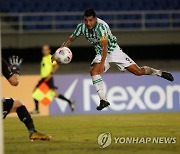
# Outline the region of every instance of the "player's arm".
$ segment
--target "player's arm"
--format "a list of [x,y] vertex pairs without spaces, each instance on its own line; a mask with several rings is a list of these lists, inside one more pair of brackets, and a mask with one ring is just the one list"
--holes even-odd
[[11,85],[13,86],[17,86],[19,83],[19,74],[13,74],[8,80]]
[[102,47],[102,55],[100,56],[102,56],[99,68],[99,72],[100,74],[104,72],[104,66],[107,55],[108,47],[108,39],[107,38],[103,36],[103,37],[100,38],[100,43]]
[[[62,47],[69,47],[76,38],[76,37],[72,35],[68,38],[69,39],[65,41],[61,46]],[[54,60],[55,62],[54,54],[53,54],[51,58],[52,63]]]
[[53,66],[53,71],[51,73],[53,74],[58,70],[59,66],[57,63]]
[[2,73],[12,86],[17,86],[19,83],[19,66],[18,68],[14,65],[10,64],[10,67],[8,64],[3,58],[2,60]]
[[[72,43],[73,42],[74,42],[77,37],[81,35],[82,31],[82,23],[78,24],[76,28],[72,34],[61,46],[62,47],[69,47]],[[54,54],[51,59],[53,63],[54,60],[55,62]]]
[[69,39],[65,41],[61,46],[62,47],[69,47],[76,38],[76,37],[72,35],[68,38]]
[[68,39],[69,40],[67,40],[60,46],[63,47],[69,47],[75,39],[81,35],[82,33],[82,25],[84,24],[81,23],[79,24],[78,24],[76,28],[72,34]]
[[74,42],[76,38],[80,36],[82,33],[82,25],[84,24],[81,23],[79,24],[78,24],[76,28],[72,34],[68,39],[69,40],[67,40],[63,43],[61,47],[69,47],[72,43],[73,42]]

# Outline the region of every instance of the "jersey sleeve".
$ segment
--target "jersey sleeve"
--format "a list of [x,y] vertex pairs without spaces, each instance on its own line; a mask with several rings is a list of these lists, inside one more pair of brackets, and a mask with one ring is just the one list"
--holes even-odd
[[7,80],[13,75],[13,73],[7,63],[3,58],[2,61],[2,73]]
[[84,24],[81,23],[79,24],[78,24],[76,28],[72,34],[72,36],[77,37],[81,35],[82,33],[82,25]]
[[104,25],[100,25],[97,30],[98,34],[100,38],[100,41],[107,40],[108,38],[108,31],[106,26]]
[[56,60],[55,62],[54,60],[52,64],[53,66],[57,64]]

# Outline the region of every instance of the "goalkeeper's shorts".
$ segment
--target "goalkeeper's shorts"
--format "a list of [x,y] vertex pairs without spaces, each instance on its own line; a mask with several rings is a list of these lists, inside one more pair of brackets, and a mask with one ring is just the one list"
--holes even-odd
[[11,98],[4,98],[2,99],[3,107],[3,119],[5,119],[8,114],[13,106],[14,102],[15,101]]

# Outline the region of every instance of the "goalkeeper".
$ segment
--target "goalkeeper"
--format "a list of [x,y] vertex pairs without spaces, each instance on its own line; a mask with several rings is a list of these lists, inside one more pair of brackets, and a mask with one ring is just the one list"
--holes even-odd
[[[29,132],[29,138],[32,140],[51,140],[51,136],[46,135],[38,132],[35,128],[33,121],[28,111],[27,110],[26,106],[23,105],[21,101],[11,98],[4,98],[2,99],[3,107],[3,119],[5,119],[8,114],[16,112],[20,120],[24,123],[27,128]],[[2,73],[12,86],[17,86],[19,83],[19,73],[20,68],[19,67],[22,62],[22,59],[19,59],[18,56],[13,56],[9,59],[10,65],[3,59],[2,60]]]

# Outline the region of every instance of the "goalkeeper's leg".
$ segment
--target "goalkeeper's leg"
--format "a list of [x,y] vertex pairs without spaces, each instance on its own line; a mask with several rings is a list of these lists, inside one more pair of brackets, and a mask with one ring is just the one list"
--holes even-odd
[[30,115],[26,108],[21,102],[22,101],[17,100],[9,99],[7,100],[7,104],[8,102],[12,104],[13,103],[12,107],[9,113],[11,113],[16,112],[19,118],[25,125],[28,130],[30,135],[29,138],[32,140],[51,140],[51,136],[46,135],[38,132],[35,128],[33,121],[33,120]]

